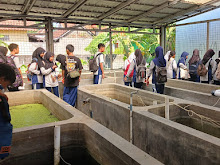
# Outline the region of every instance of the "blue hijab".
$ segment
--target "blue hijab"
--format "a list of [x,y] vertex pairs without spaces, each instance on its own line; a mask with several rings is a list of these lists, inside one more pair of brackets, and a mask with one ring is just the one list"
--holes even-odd
[[190,54],[184,51],[181,56],[181,57],[178,62],[177,67],[179,67],[179,64],[182,63],[185,65],[186,65],[186,57]]
[[153,59],[154,64],[158,66],[159,67],[165,67],[166,65],[166,60],[164,58],[163,52],[163,48],[160,46],[156,48],[155,51],[156,55],[155,59]]

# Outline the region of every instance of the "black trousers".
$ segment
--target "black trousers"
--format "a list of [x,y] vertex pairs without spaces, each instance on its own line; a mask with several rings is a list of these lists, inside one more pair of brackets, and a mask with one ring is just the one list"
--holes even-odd
[[19,91],[18,87],[8,87],[9,92]]
[[141,83],[134,83],[134,87],[137,88],[142,89],[143,82],[139,82]]
[[164,90],[165,84],[155,84],[157,93],[162,94],[164,94]]

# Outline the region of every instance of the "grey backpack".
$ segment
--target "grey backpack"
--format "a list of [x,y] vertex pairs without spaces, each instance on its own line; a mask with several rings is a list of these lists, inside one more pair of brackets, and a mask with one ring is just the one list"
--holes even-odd
[[89,60],[89,69],[91,72],[95,72],[99,69],[99,65],[97,64],[96,59],[98,56],[102,54],[103,53],[100,53],[95,56],[94,57],[94,58]]
[[137,69],[137,77],[139,80],[145,78],[146,78],[146,67],[144,63],[144,57],[140,65],[138,65],[136,71]]
[[167,71],[166,67],[160,67],[156,66],[156,71],[155,69],[156,75],[156,81],[158,84],[162,84],[167,82]]

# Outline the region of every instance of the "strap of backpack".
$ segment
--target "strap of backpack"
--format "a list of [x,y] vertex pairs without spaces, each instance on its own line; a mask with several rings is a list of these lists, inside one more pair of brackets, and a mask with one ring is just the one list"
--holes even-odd
[[66,66],[68,73],[69,71],[69,66],[68,57],[66,55]]

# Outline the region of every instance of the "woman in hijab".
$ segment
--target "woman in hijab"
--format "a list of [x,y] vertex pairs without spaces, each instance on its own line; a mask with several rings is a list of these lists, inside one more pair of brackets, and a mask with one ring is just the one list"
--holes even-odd
[[59,75],[59,71],[55,69],[57,68],[57,67],[55,63],[54,62],[54,54],[50,52],[47,52],[44,57],[46,59],[43,62],[44,65],[40,68],[40,69],[42,73],[44,78],[43,77],[44,81],[44,86],[48,91],[52,92],[52,88],[53,89],[53,93],[58,97],[59,97],[58,82],[58,78],[62,75]]
[[[135,57],[134,53],[131,53],[129,57],[127,57],[129,58],[125,60],[124,67],[123,66],[124,74],[124,78],[126,76],[129,69],[131,63],[135,58]],[[134,74],[134,70],[133,70],[127,79],[127,81],[124,81],[125,85],[127,86],[131,86],[132,87],[133,76]]]
[[220,52],[219,50],[218,58],[215,60],[216,64],[216,71],[213,78],[215,86],[216,85],[220,85],[220,79],[218,79],[216,75],[217,73],[217,69],[220,69],[219,67],[220,67],[219,65],[220,61]]
[[164,89],[165,85],[164,83],[158,83],[156,80],[156,67],[166,67],[166,61],[163,54],[163,48],[160,46],[156,48],[155,51],[156,56],[155,59],[152,60],[150,64],[148,79],[147,81],[149,81],[149,79],[152,73],[152,85],[155,84],[155,89],[153,85],[153,92],[162,94],[164,93]]
[[167,78],[175,79],[176,77],[177,68],[177,64],[175,60],[175,53],[174,51],[170,51],[169,55],[168,56],[168,57],[165,56],[166,63],[167,73]]
[[177,75],[178,79],[188,79],[188,72],[187,65],[186,61],[188,58],[189,53],[185,52],[184,51],[181,55],[181,57],[178,62],[177,67],[178,68],[177,71]]
[[[135,56],[135,60],[132,60],[132,61],[128,70],[127,74],[125,76],[124,81],[126,82],[133,70],[136,70],[133,72],[138,73],[138,68],[141,64],[145,66],[146,62],[145,59],[144,59],[140,49],[136,49],[134,54]],[[134,87],[139,88],[141,89],[144,81],[145,79],[146,78],[142,78],[137,74],[135,74],[135,78],[132,78],[137,80],[134,80]],[[146,73],[145,71],[145,75],[146,77]]]
[[201,60],[199,54],[199,50],[197,49],[196,48],[193,52],[193,54],[189,61],[189,67],[190,81],[199,82],[200,82],[200,78],[197,73],[197,69],[199,65],[201,62]]
[[213,60],[212,59],[213,55],[214,57],[215,52],[211,49],[209,49],[205,54],[202,60],[202,65],[203,63],[207,70],[208,71],[206,75],[202,76],[200,76],[200,82],[203,83],[207,83],[207,84],[211,83],[211,82],[213,78],[213,76],[216,70],[216,62]]
[[32,88],[35,89],[39,89],[43,88],[43,77],[41,73],[40,69],[43,65],[43,63],[42,63],[44,55],[46,51],[43,48],[39,47],[33,52],[32,57],[32,61],[29,67],[29,71],[33,74],[31,79],[32,83]]
[[8,49],[6,47],[0,46],[0,63],[6,63],[10,65],[13,69],[14,70],[16,75],[16,79],[14,83],[12,85],[8,86],[8,90],[11,91],[19,91],[18,87],[21,86],[23,86],[23,80],[21,74],[15,64],[13,59],[10,57],[5,56],[7,55]]

